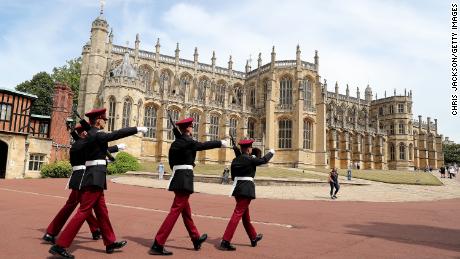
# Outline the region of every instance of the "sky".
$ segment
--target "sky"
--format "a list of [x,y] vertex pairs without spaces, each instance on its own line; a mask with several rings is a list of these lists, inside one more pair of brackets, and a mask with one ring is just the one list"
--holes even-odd
[[[161,54],[173,55],[178,41],[181,58],[193,60],[193,49],[198,46],[199,62],[211,63],[212,51],[216,52],[217,66],[227,67],[228,58],[232,55],[234,69],[243,71],[247,60],[251,57],[253,69],[257,66],[258,53],[262,53],[263,64],[269,63],[272,46],[275,46],[276,60],[295,59],[297,43],[300,47],[302,60],[313,63],[314,51],[318,50],[320,67],[319,71],[322,80],[327,79],[329,91],[334,91],[335,82],[339,83],[339,92],[345,94],[346,83],[350,88],[350,94],[356,97],[356,88],[360,87],[361,98],[368,83],[378,98],[382,98],[386,89],[387,96],[393,95],[394,89],[401,95],[405,89],[413,91],[413,115],[416,120],[419,115],[438,119],[438,132],[460,143],[460,115],[452,116],[450,110],[451,93],[450,84],[451,3],[459,1],[413,0],[350,0],[346,1],[334,0],[234,0],[230,1],[220,0],[105,0],[104,15],[113,31],[115,44],[133,47],[136,33],[140,34],[140,48],[153,52],[156,41],[160,37]],[[89,40],[91,23],[100,13],[100,0],[0,0],[0,87],[12,88],[41,71],[51,72],[52,68],[64,65],[67,60],[80,56],[83,45]]]

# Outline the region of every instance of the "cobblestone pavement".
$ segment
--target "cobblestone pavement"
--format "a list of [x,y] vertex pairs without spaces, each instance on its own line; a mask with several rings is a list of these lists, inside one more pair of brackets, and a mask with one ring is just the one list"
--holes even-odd
[[[367,183],[367,185],[348,185],[342,184],[336,201],[358,201],[381,202],[423,201],[440,200],[445,199],[460,198],[460,181],[457,179],[442,178],[443,186],[424,186],[380,183],[359,179],[352,180],[355,183]],[[267,186],[256,186],[256,193],[257,198],[281,199],[304,200],[330,200],[329,191],[329,184],[325,183],[314,183],[300,186],[279,186],[275,185]],[[168,186],[168,180],[159,180],[150,178],[127,176],[115,177],[110,180],[115,183],[164,189]],[[219,195],[228,195],[231,191],[232,185],[225,185],[209,183],[195,182],[195,192]],[[341,177],[340,182],[346,182],[345,178]]]

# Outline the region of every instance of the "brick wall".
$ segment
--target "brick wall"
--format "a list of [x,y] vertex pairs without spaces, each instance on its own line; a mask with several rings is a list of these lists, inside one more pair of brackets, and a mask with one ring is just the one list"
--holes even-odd
[[72,108],[73,94],[71,89],[67,85],[60,83],[56,83],[54,89],[53,104],[51,117],[50,132],[50,137],[52,140],[51,155],[50,160],[51,162],[59,160],[67,160],[69,156],[70,142],[70,135],[67,129],[67,118],[72,117]]

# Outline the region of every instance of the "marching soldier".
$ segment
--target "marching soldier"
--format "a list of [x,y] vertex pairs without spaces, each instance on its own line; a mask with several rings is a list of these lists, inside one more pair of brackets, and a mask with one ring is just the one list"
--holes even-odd
[[123,138],[140,132],[147,133],[147,127],[130,127],[107,133],[103,132],[107,119],[106,114],[106,108],[101,109],[94,109],[85,114],[90,120],[91,128],[88,133],[87,141],[84,152],[86,156],[86,163],[85,161],[86,170],[81,180],[81,188],[79,196],[80,206],[77,212],[64,229],[56,242],[56,245],[52,246],[49,251],[52,254],[57,254],[65,258],[73,258],[75,257],[65,250],[69,247],[85,220],[89,217],[93,208],[96,214],[104,243],[106,247],[106,253],[113,253],[115,249],[120,249],[126,245],[128,241],[117,241],[109,219],[108,212],[105,202],[104,191],[107,187],[106,180],[106,174],[107,170],[105,157],[108,149],[108,142]]
[[[79,195],[80,183],[85,170],[85,156],[83,150],[85,146],[87,134],[82,125],[77,125],[71,135],[75,140],[70,149],[70,161],[73,171],[66,188],[68,187],[72,190],[67,201],[49,225],[45,234],[42,239],[53,244],[55,243],[55,236],[57,236],[68,219],[79,203]],[[97,220],[92,212],[86,220],[91,231],[93,240],[100,240],[101,234]],[[108,148],[111,153],[117,152],[126,148],[125,144],[120,144]]]
[[275,152],[272,148],[264,157],[260,158],[251,155],[252,151],[252,144],[255,140],[248,139],[239,141],[241,148],[242,155],[235,157],[232,162],[231,167],[231,175],[234,182],[231,195],[235,197],[236,205],[232,216],[225,231],[221,242],[220,247],[223,250],[232,251],[237,249],[230,243],[238,224],[242,217],[244,227],[249,237],[252,247],[256,246],[258,241],[262,239],[263,235],[257,233],[250,220],[249,209],[249,205],[252,199],[255,199],[255,189],[254,178],[256,171],[256,166],[267,163],[273,156]]
[[197,150],[198,151],[222,147],[225,147],[227,144],[225,140],[217,141],[209,141],[201,143],[196,141],[191,137],[193,129],[193,118],[186,118],[176,123],[182,134],[177,136],[175,140],[172,144],[169,151],[169,163],[173,172],[169,183],[168,190],[175,192],[175,197],[169,213],[162,224],[155,237],[154,242],[149,252],[151,255],[172,255],[172,253],[163,247],[176,222],[181,213],[185,225],[193,244],[195,250],[199,250],[202,244],[207,238],[207,234],[200,235],[192,219],[192,214],[188,199],[190,195],[194,192],[193,179],[193,170]]

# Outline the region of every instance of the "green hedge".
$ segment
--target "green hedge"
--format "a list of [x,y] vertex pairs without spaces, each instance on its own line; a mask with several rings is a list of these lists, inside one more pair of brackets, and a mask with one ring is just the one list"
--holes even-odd
[[70,176],[72,172],[72,167],[69,161],[60,161],[49,164],[46,164],[41,167],[41,171],[40,172],[42,177],[45,178],[65,178]]
[[115,162],[109,164],[108,167],[108,174],[122,174],[127,172],[128,171],[136,171],[140,169],[140,164],[136,158],[128,153],[124,152],[120,152],[116,155],[115,160]]

